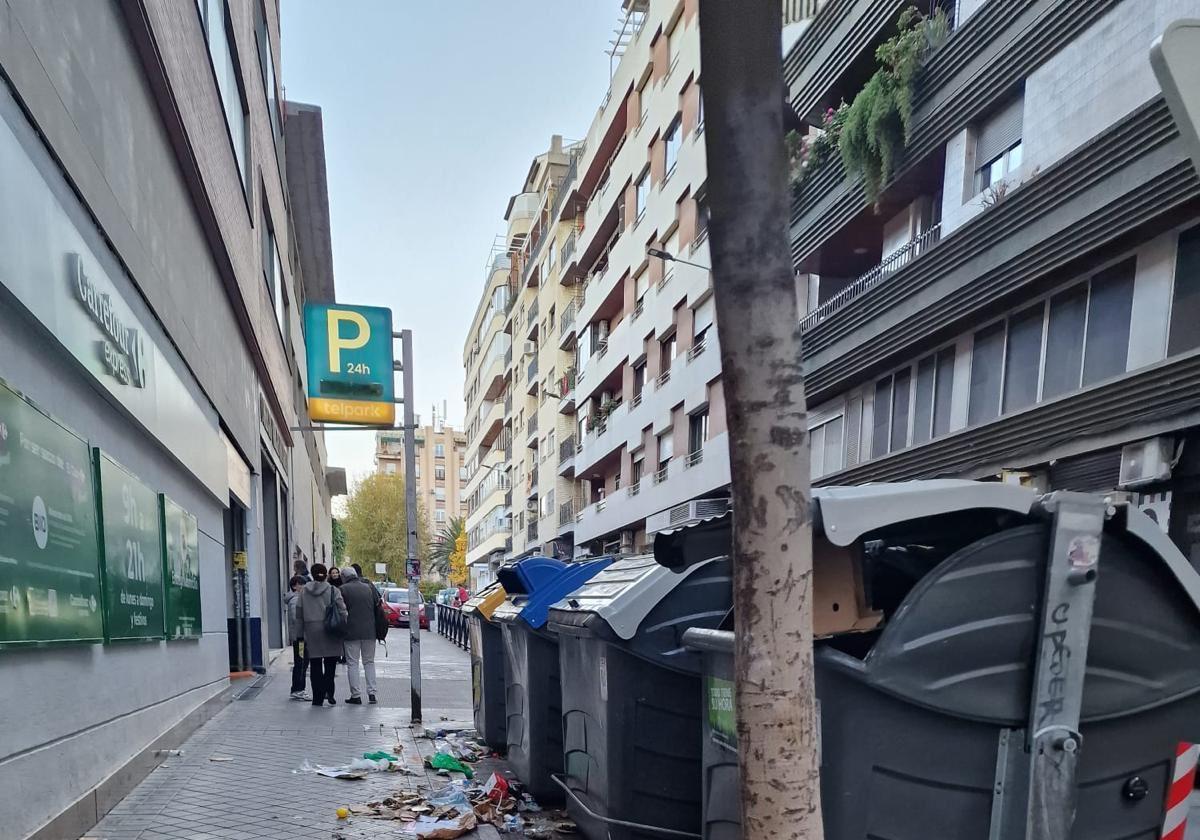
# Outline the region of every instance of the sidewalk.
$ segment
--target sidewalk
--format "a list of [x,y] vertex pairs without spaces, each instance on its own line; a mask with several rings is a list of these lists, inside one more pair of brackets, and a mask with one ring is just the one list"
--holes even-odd
[[[282,655],[266,676],[239,690],[240,696],[183,744],[181,756],[168,758],[84,837],[99,840],[251,840],[255,838],[349,840],[402,837],[398,822],[356,818],[337,820],[335,808],[376,800],[403,790],[426,790],[446,784],[421,765],[434,746],[430,740],[416,737],[426,727],[471,726],[471,684],[469,655],[432,631],[422,633],[423,727],[409,730],[408,634],[394,631],[389,637],[390,656],[378,653],[379,706],[349,706],[343,702],[349,695],[344,668],[338,667],[337,707],[315,708],[309,703],[288,700],[291,655]],[[416,775],[375,772],[362,781],[341,781],[298,770],[304,765],[340,765],[373,750],[390,750],[400,740],[404,759]],[[473,831],[468,838],[494,836]]]

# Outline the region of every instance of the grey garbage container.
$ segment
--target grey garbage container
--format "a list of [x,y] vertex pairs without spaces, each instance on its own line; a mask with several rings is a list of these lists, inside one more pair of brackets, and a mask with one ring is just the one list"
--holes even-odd
[[[865,598],[880,615],[879,625],[864,632],[830,634],[815,643],[816,693],[821,715],[822,805],[826,840],[1022,837],[1035,757],[1029,754],[1027,731],[1054,707],[1034,698],[1035,676],[1044,663],[1069,669],[1073,636],[1045,632],[1042,621],[1069,614],[1051,593],[1058,521],[1031,491],[965,482],[915,482],[905,485],[821,489],[814,494],[814,608],[822,613],[821,553],[845,550],[862,562]],[[1180,744],[1200,741],[1200,578],[1156,525],[1129,504],[1113,504],[1095,544],[1099,558],[1081,683],[1074,799],[1071,840],[1160,838]],[[693,630],[685,641],[704,655],[706,716],[704,726],[705,840],[739,840],[736,751],[729,749],[733,727],[732,633]],[[1075,563],[1077,542],[1063,556]],[[1069,802],[1050,811],[1070,812]]]
[[505,651],[505,698],[507,754],[508,762],[529,793],[542,802],[555,803],[562,801],[562,791],[552,777],[562,772],[563,760],[560,670],[557,636],[545,626],[549,605],[560,600],[610,563],[611,557],[570,564],[544,557],[530,557],[502,568],[498,576],[508,596],[492,616],[500,627]]
[[562,698],[564,773],[560,780],[567,791],[567,809],[588,840],[648,840],[672,832],[698,833],[701,825],[701,751],[696,735],[700,722],[700,658],[682,647],[682,635],[690,627],[715,627],[729,611],[731,599],[731,570],[728,556],[713,557],[676,573],[657,564],[651,554],[619,559],[550,610],[549,625],[558,635]]
[[505,699],[505,662],[504,645],[500,627],[481,612],[480,605],[500,587],[498,582],[487,587],[466,602],[463,608],[468,627],[472,675],[472,698],[475,727],[485,742],[494,750],[503,751],[507,746]]

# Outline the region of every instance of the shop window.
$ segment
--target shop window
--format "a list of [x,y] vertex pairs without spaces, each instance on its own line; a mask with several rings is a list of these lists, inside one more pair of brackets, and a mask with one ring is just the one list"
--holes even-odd
[[998,417],[1002,384],[1001,375],[1004,355],[1005,323],[1001,322],[987,327],[975,333],[973,344],[968,415],[969,425],[975,425]]
[[1200,347],[1200,227],[1194,227],[1179,236],[1170,322],[1168,355],[1174,355]]
[[1004,372],[1004,391],[1003,411],[1008,412],[1022,409],[1036,403],[1038,394],[1038,383],[1043,329],[1044,305],[1039,304],[1013,316],[1009,320]]

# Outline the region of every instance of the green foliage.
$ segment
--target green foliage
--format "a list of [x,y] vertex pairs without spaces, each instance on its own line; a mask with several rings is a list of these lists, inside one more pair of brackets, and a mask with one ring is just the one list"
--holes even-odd
[[418,587],[424,598],[427,603],[432,602],[439,591],[445,587],[439,582],[435,580],[423,579],[418,582]]
[[339,566],[343,565],[346,554],[347,532],[343,521],[335,517],[332,520],[332,551],[335,564]]
[[789,168],[789,180],[793,189],[793,194],[797,195],[810,174],[818,168],[837,151],[839,139],[843,130],[848,110],[846,103],[842,102],[836,109],[828,108],[823,116],[821,131],[813,135],[803,136],[794,130],[788,132],[785,136],[785,145]]
[[465,533],[465,523],[462,517],[457,516],[452,518],[433,539],[429,547],[428,553],[429,571],[437,574],[444,578],[448,578],[450,571],[450,560],[456,546],[459,535]]
[[[346,534],[346,553],[366,570],[373,570],[375,563],[387,563],[389,579],[398,582],[405,581],[405,563],[407,555],[407,533],[404,478],[398,475],[372,474],[355,485],[347,503],[347,514],[344,519]],[[423,561],[427,550],[429,528],[424,510],[418,502],[417,518],[418,526],[418,557]]]
[[879,66],[848,108],[838,143],[847,173],[862,176],[868,201],[877,202],[882,187],[890,179],[910,139],[914,97],[920,72],[929,54],[944,42],[949,32],[948,20],[940,8],[932,17],[925,17],[914,7],[909,7],[900,14],[897,34],[880,45],[875,54]]

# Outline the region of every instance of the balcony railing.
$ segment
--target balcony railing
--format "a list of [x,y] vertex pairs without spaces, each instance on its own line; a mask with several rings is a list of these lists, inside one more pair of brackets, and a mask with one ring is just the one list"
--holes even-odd
[[513,406],[513,400],[512,395],[510,392],[506,397],[504,403],[504,412],[506,416],[511,415]]
[[510,367],[513,359],[513,353],[511,345],[505,352],[504,361],[504,365],[506,369]]
[[602,359],[606,355],[609,344],[608,339],[602,339],[597,345],[594,354],[597,358]]
[[664,272],[664,275],[658,282],[656,286],[656,291],[662,291],[673,277],[673,271]]
[[538,374],[538,361],[536,357],[531,360],[527,368],[527,380],[531,383],[535,381]]
[[532,435],[536,433],[538,429],[538,415],[534,413],[528,418],[527,425],[526,435]]
[[654,472],[653,479],[653,483],[656,485],[663,483],[668,478],[669,464]]
[[560,465],[575,457],[576,451],[576,436],[572,434],[560,443],[559,463]]
[[539,300],[536,296],[531,302],[526,311],[525,322],[532,325],[536,320],[539,313]]
[[532,543],[538,541],[538,523],[535,521],[528,524],[526,531],[526,535],[527,543]]
[[569,500],[560,505],[559,511],[558,524],[561,527],[566,525],[575,521],[575,504],[574,500]]
[[[579,162],[584,156],[586,149],[586,144],[581,142],[571,153],[569,168],[559,183],[556,196],[552,205],[551,220],[557,220],[563,202],[576,178]],[[565,264],[569,252],[564,245],[562,257]]]
[[637,300],[630,320],[636,320],[644,313],[645,303],[644,298]]
[[800,321],[801,331],[809,330],[839,311],[874,287],[878,286],[897,271],[915,260],[940,241],[940,222],[910,241],[867,272],[861,275],[826,301],[811,311]]
[[573,254],[577,243],[577,233],[573,230],[564,242],[561,251],[560,261],[564,267],[568,265],[570,258]]
[[560,321],[560,332],[565,333],[574,323],[579,307],[581,300],[577,297],[571,300],[564,309]]
[[703,449],[698,449],[688,454],[683,465],[686,470],[703,463],[704,453]]
[[634,482],[628,487],[627,494],[630,498],[636,496],[640,493],[641,487],[641,481],[639,480]]
[[687,360],[689,363],[704,353],[706,346],[706,339],[703,338],[687,351]]
[[[694,253],[708,238],[708,229],[706,226],[697,233],[692,243],[691,249]],[[702,128],[702,124],[696,128],[698,133]]]
[[630,402],[630,406],[631,410],[637,407],[641,404],[643,396],[643,390],[640,390],[636,393],[635,393]]
[[669,368],[660,374],[655,381],[655,388],[658,390],[665,386],[669,382],[671,377],[671,372]]

